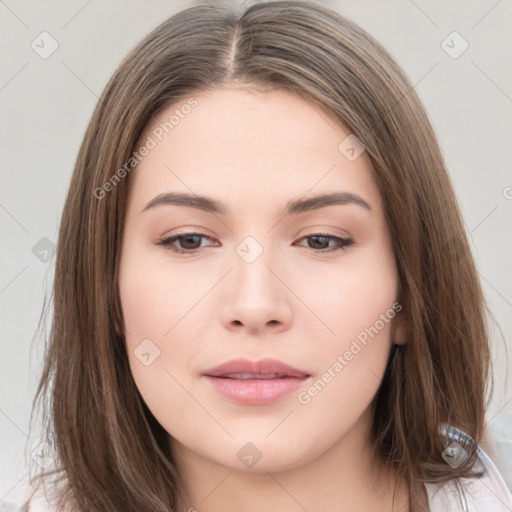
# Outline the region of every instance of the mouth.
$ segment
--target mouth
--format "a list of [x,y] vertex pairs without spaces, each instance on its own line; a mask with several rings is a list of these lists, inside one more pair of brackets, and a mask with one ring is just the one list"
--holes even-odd
[[[214,376],[220,378],[226,378],[244,380],[265,379],[269,379],[286,378],[292,376],[276,373],[264,374],[242,373],[231,373],[226,375]],[[213,377],[213,375],[208,375]]]
[[239,359],[225,363],[203,373],[205,379],[220,395],[237,403],[249,405],[265,405],[276,401],[301,386],[310,376],[308,372],[295,368],[277,360],[267,359],[256,362],[252,362],[248,360]]

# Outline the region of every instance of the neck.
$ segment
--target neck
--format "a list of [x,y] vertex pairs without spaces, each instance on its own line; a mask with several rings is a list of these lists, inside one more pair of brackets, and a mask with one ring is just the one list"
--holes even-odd
[[[282,512],[328,512],[332,511],[369,512],[392,511],[409,512],[407,485],[399,484],[394,470],[382,461],[372,460],[369,441],[370,411],[367,410],[349,432],[334,445],[314,459],[282,471],[270,472],[241,471],[220,465],[195,453],[173,439],[171,445],[175,462],[183,482],[189,493],[186,501],[180,501],[177,511],[224,512],[238,511],[251,512],[278,510]],[[394,503],[392,497],[396,490]]]

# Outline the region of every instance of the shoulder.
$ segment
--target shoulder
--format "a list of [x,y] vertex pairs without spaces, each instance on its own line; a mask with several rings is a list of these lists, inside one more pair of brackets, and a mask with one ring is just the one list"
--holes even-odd
[[[429,501],[430,512],[479,512],[483,511],[508,512],[512,511],[512,495],[503,478],[489,457],[481,448],[477,447],[478,457],[473,468],[482,475],[480,477],[460,478],[454,479],[442,484],[429,483],[425,484]],[[461,441],[472,442],[471,438],[461,431],[454,427],[442,426],[441,430],[447,438],[447,449],[443,453],[447,452],[447,457],[456,457],[465,451],[457,443]],[[451,446],[452,454],[448,453]]]

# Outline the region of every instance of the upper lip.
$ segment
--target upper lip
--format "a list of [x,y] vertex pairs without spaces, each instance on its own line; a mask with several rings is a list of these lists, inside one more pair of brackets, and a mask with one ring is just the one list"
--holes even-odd
[[215,367],[204,372],[203,375],[215,377],[229,377],[231,374],[235,379],[237,374],[249,374],[257,376],[268,376],[273,375],[273,378],[289,377],[304,378],[310,376],[307,372],[300,370],[278,360],[268,358],[253,362],[247,359],[242,359],[232,360]]

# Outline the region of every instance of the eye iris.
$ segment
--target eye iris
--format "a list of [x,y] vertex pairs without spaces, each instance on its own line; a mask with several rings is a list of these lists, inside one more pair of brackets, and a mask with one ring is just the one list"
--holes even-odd
[[[188,235],[181,237],[179,239],[181,247],[184,249],[193,249],[191,250],[198,248],[193,245],[198,244],[199,244],[200,247],[202,237],[199,235],[190,234],[192,235]],[[190,247],[186,244],[191,243],[193,246],[194,247]]]
[[[313,236],[309,238],[310,242],[313,241],[313,243],[311,248],[318,249],[318,248],[322,248],[327,244],[328,246],[329,238],[329,237],[318,235],[317,236]],[[320,239],[319,245],[322,247],[320,247],[314,245],[318,245],[318,240]],[[308,244],[311,246],[311,243]]]

